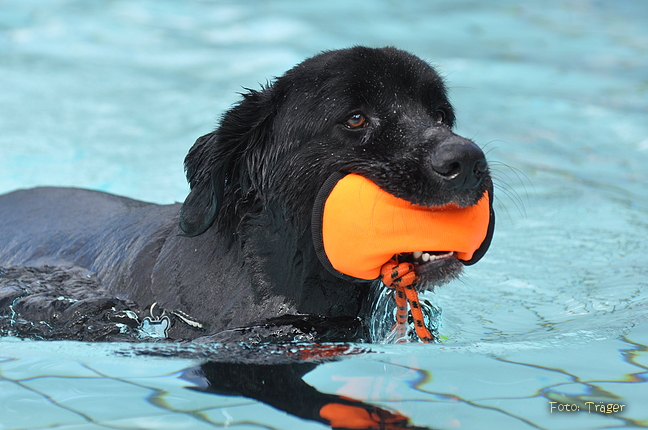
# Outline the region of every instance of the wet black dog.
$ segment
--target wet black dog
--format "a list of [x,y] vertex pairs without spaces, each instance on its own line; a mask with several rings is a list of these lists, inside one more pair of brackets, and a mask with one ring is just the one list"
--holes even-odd
[[[185,169],[192,190],[182,205],[156,205],[85,189],[45,188],[17,191],[0,197],[0,266],[83,268],[96,284],[144,312],[154,302],[169,315],[175,315],[175,323],[168,333],[171,338],[189,338],[217,334],[213,339],[226,339],[241,327],[264,328],[277,337],[287,327],[303,333],[329,334],[329,339],[362,338],[362,319],[370,282],[351,282],[337,277],[322,266],[314,250],[310,225],[315,196],[325,180],[336,171],[360,173],[392,194],[417,204],[433,206],[454,202],[462,206],[474,205],[492,185],[483,153],[474,143],[453,133],[454,114],[441,78],[428,64],[411,54],[392,48],[374,49],[360,47],[323,53],[299,64],[263,90],[246,92],[242,101],[223,115],[219,129],[198,139],[186,158]],[[464,265],[455,258],[448,258],[434,270],[425,271],[425,283],[442,283],[457,275]],[[5,290],[5,307],[18,301],[30,292],[15,286],[11,295]],[[43,303],[23,306],[21,316],[29,320],[29,312],[43,312]],[[103,303],[103,311],[116,303]]]

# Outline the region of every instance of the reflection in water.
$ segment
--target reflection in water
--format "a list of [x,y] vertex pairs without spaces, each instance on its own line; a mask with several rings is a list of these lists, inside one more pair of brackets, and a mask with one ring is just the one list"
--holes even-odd
[[429,428],[411,425],[408,418],[395,411],[390,411],[350,398],[332,394],[322,393],[304,381],[303,377],[323,362],[334,360],[336,356],[346,353],[349,347],[345,345],[332,345],[325,347],[318,345],[301,346],[295,354],[309,360],[275,364],[258,364],[212,361],[208,361],[196,367],[187,369],[181,378],[194,383],[193,390],[227,396],[242,396],[259,401],[297,417],[330,425],[334,429],[382,429],[386,430],[413,429],[425,430]]

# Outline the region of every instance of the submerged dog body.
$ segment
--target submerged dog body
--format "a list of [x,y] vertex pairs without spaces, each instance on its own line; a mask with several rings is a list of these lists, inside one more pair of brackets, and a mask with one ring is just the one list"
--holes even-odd
[[[94,191],[60,188],[43,188],[17,191],[0,197],[0,266],[72,266],[87,269],[112,293],[132,300],[144,309],[153,303],[185,317],[189,324],[175,324],[168,336],[175,338],[193,338],[207,334],[225,333],[232,329],[274,322],[298,325],[312,317],[308,324],[344,325],[349,339],[362,338],[362,323],[370,281],[353,281],[325,269],[314,250],[311,217],[317,194],[327,179],[336,172],[355,173],[369,179],[386,192],[419,206],[436,207],[452,203],[462,207],[474,206],[485,193],[492,193],[492,185],[483,153],[474,143],[453,133],[454,115],[442,80],[428,64],[413,55],[392,48],[374,49],[360,47],[326,52],[301,63],[264,89],[246,92],[242,101],[223,115],[219,129],[198,139],[184,161],[191,192],[182,205],[155,205]],[[443,283],[459,274],[464,264],[453,255],[422,261],[419,253],[408,257],[417,267],[420,289]]]

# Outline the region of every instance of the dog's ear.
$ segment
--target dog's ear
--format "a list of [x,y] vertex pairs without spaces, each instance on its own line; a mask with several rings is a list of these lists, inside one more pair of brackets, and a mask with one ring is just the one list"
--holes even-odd
[[186,236],[197,236],[203,233],[213,225],[219,214],[231,223],[239,202],[245,197],[249,201],[249,193],[254,187],[254,177],[260,172],[251,172],[251,167],[256,167],[260,152],[270,137],[270,123],[273,110],[268,108],[271,104],[270,88],[266,88],[261,91],[248,90],[240,103],[225,113],[217,130],[198,139],[185,158],[185,171],[191,190],[182,207],[180,215],[180,226]]
[[192,237],[202,234],[213,224],[223,199],[225,184],[225,177],[229,160],[215,156],[219,143],[217,131],[198,138],[185,159],[185,171],[191,190],[184,202],[180,214],[180,226],[186,236]]

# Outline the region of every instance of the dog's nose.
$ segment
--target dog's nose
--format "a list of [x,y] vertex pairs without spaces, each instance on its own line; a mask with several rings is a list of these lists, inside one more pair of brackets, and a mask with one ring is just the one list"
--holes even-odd
[[484,153],[476,144],[469,140],[456,135],[453,135],[443,141],[437,146],[432,155],[431,160],[432,167],[446,182],[449,187],[460,191],[476,188],[481,182],[485,172],[487,171],[487,164]]

